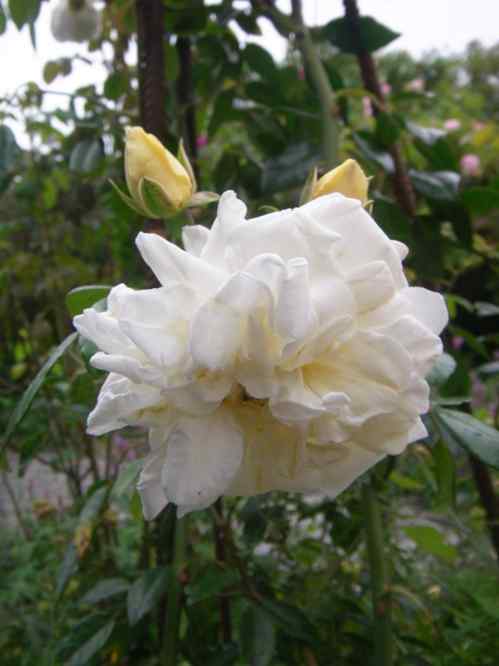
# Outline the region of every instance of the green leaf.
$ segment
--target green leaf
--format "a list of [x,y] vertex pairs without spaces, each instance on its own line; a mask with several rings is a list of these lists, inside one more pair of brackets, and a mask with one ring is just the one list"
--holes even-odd
[[125,193],[111,180],[109,180],[109,184],[110,183],[114,191],[124,203],[136,213],[142,216],[146,216],[147,212],[142,209],[132,198]]
[[0,125],[0,179],[13,170],[21,152],[21,150],[18,146],[13,132],[7,125]]
[[413,541],[423,550],[430,554],[440,558],[450,564],[454,562],[458,555],[458,551],[455,547],[445,543],[443,535],[435,528],[427,525],[415,525],[402,528],[406,535]]
[[77,550],[75,544],[71,542],[66,549],[64,557],[56,577],[56,596],[60,598],[69,580],[76,572],[78,568],[78,561]]
[[375,197],[374,204],[373,217],[386,234],[392,239],[398,240],[406,244],[410,247],[412,246],[412,234],[411,221],[398,205],[391,201],[383,197]]
[[202,32],[205,28],[208,17],[208,8],[203,6],[203,0],[192,0],[187,7],[183,7],[175,6],[174,2],[167,5],[165,21],[165,28],[166,32],[178,35],[188,35]]
[[421,482],[401,474],[395,471],[392,471],[389,478],[391,482],[395,483],[399,487],[404,490],[413,491],[419,491],[424,490],[424,486]]
[[377,142],[381,145],[387,147],[391,146],[399,137],[401,130],[400,124],[394,119],[394,116],[383,111],[378,114],[376,118],[376,122],[375,137]]
[[419,192],[430,199],[438,201],[453,201],[456,199],[460,182],[460,176],[458,173],[451,171],[427,172],[410,170],[409,174],[415,188]]
[[271,54],[263,48],[250,42],[245,48],[243,52],[243,60],[251,70],[259,74],[263,81],[268,81],[269,79],[278,75],[277,69]]
[[9,13],[16,26],[19,30],[27,23],[34,20],[37,16],[40,8],[40,0],[9,0]]
[[214,135],[220,126],[226,123],[241,119],[241,114],[239,110],[235,108],[233,104],[235,95],[234,90],[228,89],[217,95],[210,121],[208,130],[208,134],[210,137]]
[[[389,44],[400,36],[400,33],[395,32],[389,28],[369,16],[361,16],[359,20],[360,36],[361,49],[369,52],[373,52]],[[346,53],[355,54],[358,52],[358,46],[352,35],[347,19],[344,17],[331,20],[327,25],[323,27],[322,32],[325,38],[342,51]]]
[[105,484],[95,490],[91,493],[79,515],[78,527],[92,523],[96,518],[100,512],[107,498],[108,492],[108,485]]
[[161,219],[169,217],[174,211],[168,200],[162,187],[157,183],[149,178],[143,177],[139,183],[139,195],[143,202],[146,209],[153,218]]
[[83,312],[84,309],[90,308],[99,301],[106,298],[112,287],[105,285],[87,285],[72,289],[66,296],[66,306],[71,316],[73,317]]
[[301,142],[302,143],[292,144],[280,155],[267,160],[264,165],[261,178],[261,186],[264,193],[269,194],[289,189],[293,187],[302,187],[306,181],[310,171],[319,161],[319,155],[317,149],[309,143]]
[[0,35],[4,33],[6,29],[7,20],[5,12],[2,6],[0,4]]
[[485,376],[499,374],[499,361],[494,362],[486,363],[476,368],[476,371],[481,375]]
[[274,626],[267,612],[255,606],[249,606],[243,614],[241,621],[241,648],[245,663],[249,666],[266,666],[271,663],[275,647],[275,635]]
[[491,211],[499,209],[499,190],[491,187],[474,187],[466,190],[461,194],[461,199],[466,207],[471,213],[479,216],[488,214]]
[[478,301],[474,303],[476,312],[479,317],[494,317],[499,316],[499,307],[493,303]]
[[315,627],[310,622],[304,612],[300,609],[285,603],[263,598],[258,603],[269,615],[272,620],[288,635],[309,643],[313,642],[316,635]]
[[257,18],[254,13],[247,14],[241,11],[236,13],[235,20],[239,25],[246,33],[256,35],[261,35],[262,33],[260,28],[257,22]]
[[94,587],[84,595],[80,601],[80,603],[90,605],[95,604],[114,596],[121,594],[129,589],[130,585],[126,580],[118,578],[109,578],[101,581]]
[[128,88],[128,77],[124,72],[114,71],[109,75],[104,84],[104,94],[108,99],[117,100],[127,92]]
[[138,476],[144,465],[144,459],[137,459],[121,467],[119,474],[113,486],[112,493],[111,493],[114,498],[119,498],[125,495],[129,496],[135,488],[135,483]]
[[48,374],[52,368],[73,343],[76,339],[78,334],[76,332],[71,334],[52,352],[47,360],[28,387],[13,411],[7,425],[2,446],[0,450],[6,446],[19,425],[31,406],[32,402],[45,380]]
[[55,80],[59,75],[65,76],[70,74],[72,70],[72,64],[71,59],[67,58],[61,58],[57,60],[48,61],[45,65],[43,71],[43,77],[45,82],[49,84]]
[[172,82],[176,80],[179,76],[180,66],[178,54],[176,47],[170,43],[164,45],[165,53],[165,61],[166,65],[165,74],[167,82]]
[[499,431],[489,426],[468,414],[459,411],[442,408],[438,408],[431,413],[436,421],[444,441],[452,445],[456,444],[473,454],[485,463],[499,470]]
[[239,575],[237,571],[232,569],[228,569],[224,570],[214,564],[201,572],[193,582],[186,586],[185,590],[188,597],[188,603],[193,604],[217,596],[227,588],[239,584]]
[[[84,666],[104,647],[111,635],[115,626],[115,622],[111,621],[103,627],[91,638],[83,644],[71,658],[68,663],[68,666]],[[103,659],[101,663],[105,663]]]
[[453,357],[446,353],[439,356],[432,369],[427,376],[426,379],[431,386],[438,387],[446,383],[446,382],[455,371],[457,364]]
[[264,500],[260,497],[250,497],[246,502],[240,513],[240,518],[243,524],[243,536],[249,545],[253,546],[263,540],[268,523],[267,516],[262,503]]
[[421,154],[426,158],[430,166],[437,171],[456,171],[458,168],[458,156],[455,149],[447,138],[446,132],[440,129],[424,127],[409,122],[405,125],[414,138],[416,147]]
[[456,472],[454,458],[446,445],[439,439],[431,451],[435,465],[435,474],[437,482],[438,492],[436,502],[437,507],[454,508],[455,504],[456,486]]
[[433,145],[440,139],[446,136],[446,132],[444,130],[435,128],[428,127],[424,127],[411,122],[407,122],[407,128],[412,135],[417,138],[424,143],[428,145]]
[[91,357],[99,351],[98,347],[96,346],[94,342],[80,335],[78,337],[78,344],[79,350],[85,362],[88,366]]
[[71,153],[69,161],[69,169],[76,172],[83,173],[89,173],[93,171],[98,167],[103,155],[103,151],[102,142],[97,139],[85,139],[75,145]]
[[379,150],[379,149],[372,146],[371,143],[365,133],[352,133],[353,138],[362,156],[380,166],[388,173],[393,174],[395,169],[393,159],[388,152]]
[[162,567],[152,569],[148,570],[141,575],[129,589],[127,600],[127,609],[129,624],[133,626],[150,611],[155,606],[166,591],[168,576],[168,572],[166,568]]

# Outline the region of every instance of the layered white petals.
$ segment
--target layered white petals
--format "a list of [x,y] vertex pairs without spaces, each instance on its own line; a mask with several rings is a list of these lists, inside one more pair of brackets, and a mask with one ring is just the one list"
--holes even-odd
[[161,477],[167,499],[181,507],[187,506],[191,509],[204,507],[214,502],[220,495],[224,494],[232,482],[241,464],[243,455],[243,435],[231,412],[226,408],[222,408],[205,419],[181,418],[169,437],[166,446],[166,456]]
[[302,492],[321,491],[333,497],[384,456],[402,452],[409,443],[427,435],[420,417],[429,407],[429,388],[424,378],[443,349],[438,335],[448,320],[443,297],[425,289],[407,286],[401,263],[408,248],[388,238],[357,200],[335,194],[322,196],[299,208],[247,220],[245,205],[230,191],[220,197],[217,216],[211,230],[196,225],[183,228],[184,251],[156,234],[138,234],[137,247],[162,286],[138,292],[120,284],[110,292],[106,313],[89,309],[75,319],[75,327],[101,349],[90,362],[109,374],[88,423],[89,432],[98,435],[129,424],[149,427],[151,451],[138,482],[146,519],[154,518],[169,501],[177,505],[180,514],[208,506],[222,494],[251,495],[277,489]]

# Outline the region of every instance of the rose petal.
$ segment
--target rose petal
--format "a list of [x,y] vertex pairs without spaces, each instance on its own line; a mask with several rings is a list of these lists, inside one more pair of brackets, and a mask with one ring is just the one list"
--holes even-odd
[[243,457],[243,438],[241,432],[228,409],[221,408],[211,416],[200,419],[182,418],[168,439],[166,458],[162,479],[167,498],[182,508],[189,507],[188,511],[212,503],[227,490],[237,472]]
[[225,278],[225,274],[220,270],[210,265],[201,259],[185,252],[172,243],[155,234],[147,234],[140,232],[136,239],[137,246],[144,260],[154,273],[162,285],[166,286],[172,283],[181,282],[191,285],[196,289],[198,293],[210,294],[217,290]]

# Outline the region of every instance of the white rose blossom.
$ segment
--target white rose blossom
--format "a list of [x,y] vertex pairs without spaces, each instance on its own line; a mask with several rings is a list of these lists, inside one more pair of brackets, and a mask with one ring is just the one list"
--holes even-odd
[[230,190],[222,195],[213,227],[185,226],[183,250],[157,235],[140,233],[135,242],[162,286],[138,291],[121,284],[109,292],[107,312],[88,309],[74,320],[77,330],[101,349],[91,359],[92,366],[109,372],[88,420],[88,433],[98,436],[130,424],[148,427],[150,450],[138,483],[146,519],[153,519],[170,501],[177,505],[179,515],[211,505],[220,495],[249,496],[274,490],[325,493],[332,498],[387,454],[400,454],[408,444],[427,435],[420,417],[429,408],[429,389],[425,377],[443,348],[438,335],[447,322],[447,311],[441,294],[408,285],[401,266],[408,248],[388,238],[358,201],[336,193],[320,197],[301,207],[246,220],[246,206]]
[[93,7],[92,3],[87,0],[59,0],[52,13],[51,18],[51,31],[55,39],[60,42],[72,41],[81,43],[98,37],[101,29],[101,13]]

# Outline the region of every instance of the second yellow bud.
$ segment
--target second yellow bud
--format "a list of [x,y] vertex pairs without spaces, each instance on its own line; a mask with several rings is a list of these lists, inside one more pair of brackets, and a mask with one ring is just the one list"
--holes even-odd
[[368,200],[368,194],[369,180],[365,175],[362,169],[356,161],[352,159],[348,159],[337,167],[324,174],[315,184],[312,189],[310,198],[314,199],[327,194],[337,192],[347,197],[358,199],[365,205]]
[[164,197],[166,206],[174,210],[179,210],[185,207],[191,198],[195,190],[194,178],[176,157],[166,149],[154,135],[147,133],[140,127],[126,127],[125,164],[125,172],[129,193],[139,207],[147,211],[142,191],[144,180],[151,181],[157,187]]

